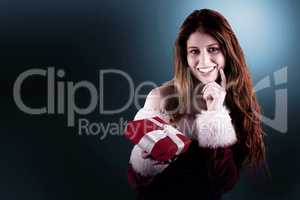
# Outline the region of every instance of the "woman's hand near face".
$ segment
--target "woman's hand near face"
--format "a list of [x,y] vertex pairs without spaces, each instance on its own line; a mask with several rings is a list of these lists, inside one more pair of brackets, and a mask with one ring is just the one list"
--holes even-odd
[[209,111],[216,111],[221,109],[223,105],[225,99],[226,93],[226,78],[224,72],[222,68],[218,68],[220,69],[218,70],[221,78],[221,83],[220,85],[214,81],[215,82],[210,82],[205,85],[202,91],[203,97],[204,101],[205,100],[208,112]]

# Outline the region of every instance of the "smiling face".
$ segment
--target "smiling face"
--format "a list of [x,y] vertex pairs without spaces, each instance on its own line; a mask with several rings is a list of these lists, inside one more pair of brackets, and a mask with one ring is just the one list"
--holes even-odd
[[225,58],[223,53],[221,50],[220,44],[214,38],[208,34],[202,32],[196,31],[190,35],[187,41],[187,60],[190,70],[195,78],[202,82],[204,84],[211,82],[216,81],[219,73],[218,71],[219,67],[224,69],[225,63]]

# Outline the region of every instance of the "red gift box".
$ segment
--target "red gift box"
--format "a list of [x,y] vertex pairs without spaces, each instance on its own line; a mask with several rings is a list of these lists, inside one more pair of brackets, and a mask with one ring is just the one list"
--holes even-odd
[[125,129],[125,136],[129,139],[135,144],[141,147],[142,149],[151,154],[154,159],[160,161],[167,161],[173,158],[177,155],[186,151],[191,142],[189,138],[179,131],[172,126],[167,123],[159,117],[153,117],[155,118],[150,118],[132,121],[128,122],[128,123]]

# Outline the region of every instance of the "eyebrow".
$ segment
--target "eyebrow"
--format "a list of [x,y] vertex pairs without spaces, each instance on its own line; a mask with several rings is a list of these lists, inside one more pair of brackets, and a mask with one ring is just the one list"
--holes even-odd
[[[220,45],[217,43],[212,43],[208,45],[207,46],[207,47],[215,45],[219,45],[218,46]],[[188,47],[188,49],[197,48],[199,47],[196,46],[192,46]]]
[[199,48],[195,46],[191,46],[189,47],[188,48],[188,49],[197,48]]
[[213,43],[208,45],[206,46],[220,45],[217,43]]

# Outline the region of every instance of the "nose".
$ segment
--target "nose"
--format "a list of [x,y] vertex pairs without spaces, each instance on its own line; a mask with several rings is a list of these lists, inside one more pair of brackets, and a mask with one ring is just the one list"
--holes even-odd
[[201,53],[200,54],[198,57],[198,63],[197,61],[196,67],[197,69],[201,68],[205,68],[214,67],[216,65],[213,61],[212,57],[209,53],[204,51],[205,52]]

